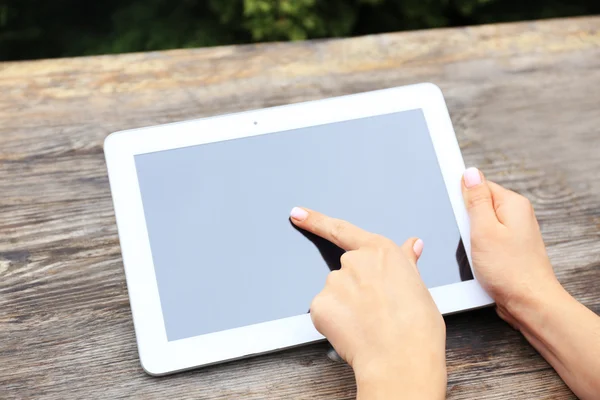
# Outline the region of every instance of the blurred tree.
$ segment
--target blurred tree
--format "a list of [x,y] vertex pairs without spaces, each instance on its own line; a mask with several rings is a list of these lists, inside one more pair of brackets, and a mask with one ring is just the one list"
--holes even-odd
[[311,0],[244,0],[244,9],[245,25],[252,35],[252,39],[256,41],[273,40],[303,40],[309,38],[344,36],[351,34],[352,30],[356,23],[361,6],[367,4],[376,5],[383,0],[329,0],[325,1]]
[[591,14],[600,12],[600,0],[322,0],[105,0],[101,3],[76,0],[0,0],[0,60],[10,60],[155,50],[173,48],[196,47],[264,41],[335,37],[403,30]]

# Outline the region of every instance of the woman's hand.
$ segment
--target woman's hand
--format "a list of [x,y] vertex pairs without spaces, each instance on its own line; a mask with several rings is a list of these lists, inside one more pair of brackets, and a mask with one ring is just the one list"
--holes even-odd
[[346,251],[341,260],[342,268],[329,274],[324,289],[314,299],[311,305],[311,316],[316,329],[328,339],[339,355],[353,367],[356,375],[359,398],[377,399],[395,398],[444,399],[446,389],[445,340],[445,324],[428,290],[419,276],[416,263],[423,249],[423,242],[418,239],[409,239],[401,248],[388,239],[365,231],[345,221],[334,219],[310,210],[294,208],[291,214],[293,224],[332,242]]
[[526,338],[555,369],[578,397],[582,399],[600,399],[600,318],[569,295],[561,286],[555,276],[547,254],[532,206],[526,198],[491,182],[486,181],[483,175],[474,167],[465,172],[463,183],[463,192],[471,223],[471,253],[476,277],[496,302],[499,316],[521,331]]
[[476,277],[483,287],[496,302],[500,316],[515,327],[519,327],[519,311],[523,304],[550,296],[561,288],[550,263],[532,205],[527,198],[492,182],[486,181],[480,171],[474,168],[470,168],[465,171],[463,182],[463,192],[467,209],[470,217],[471,231],[471,253]]

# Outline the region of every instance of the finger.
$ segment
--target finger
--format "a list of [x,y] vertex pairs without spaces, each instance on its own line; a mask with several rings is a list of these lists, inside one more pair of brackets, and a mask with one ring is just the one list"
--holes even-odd
[[346,221],[329,217],[316,211],[310,210],[304,208],[294,207],[290,213],[291,221],[297,226],[321,237],[333,243],[339,247],[347,251],[355,250],[365,245],[371,241],[373,236],[372,234],[357,227]]
[[492,225],[498,222],[494,207],[492,195],[490,188],[482,173],[476,168],[468,168],[464,173],[462,181],[462,190],[465,203],[469,216],[472,228],[477,229]]
[[518,223],[529,220],[533,216],[535,215],[530,201],[524,196],[509,189],[504,188],[500,185],[490,181],[488,182],[492,195],[496,214],[499,221],[504,225],[509,225],[513,222]]
[[518,194],[508,189],[507,189],[496,183],[488,180],[488,185],[491,191],[494,208],[497,217],[500,222],[504,224],[506,222],[504,217],[502,213],[502,209],[506,204],[512,196],[518,196]]
[[422,240],[418,238],[410,238],[400,247],[406,256],[412,263],[416,264],[421,255],[423,251],[424,244]]

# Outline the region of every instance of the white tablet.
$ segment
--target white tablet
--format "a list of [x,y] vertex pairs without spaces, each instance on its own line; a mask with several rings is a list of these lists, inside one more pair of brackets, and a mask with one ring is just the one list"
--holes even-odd
[[314,244],[292,226],[287,218],[292,207],[302,205],[345,220],[401,243],[413,235],[422,238],[427,245],[417,267],[443,314],[489,305],[492,301],[473,278],[469,261],[469,224],[461,193],[461,177],[465,167],[441,91],[434,84],[421,84],[286,106],[114,133],[105,140],[105,151],[141,363],[148,374],[157,375],[283,349],[324,339],[313,327],[308,310],[312,298],[322,289],[327,275],[339,260]]

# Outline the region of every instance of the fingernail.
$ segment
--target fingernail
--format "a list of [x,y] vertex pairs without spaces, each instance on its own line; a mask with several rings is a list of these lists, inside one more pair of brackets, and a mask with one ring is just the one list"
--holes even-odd
[[303,209],[298,207],[294,207],[291,211],[290,214],[291,218],[298,221],[303,221],[307,218],[308,214],[308,212],[307,211]]
[[414,243],[413,248],[413,250],[416,256],[419,257],[422,253],[424,247],[424,243],[423,240],[419,239]]
[[465,185],[468,188],[472,188],[482,183],[482,180],[481,175],[478,169],[474,167],[469,167],[471,168],[466,169],[464,173],[464,177]]

